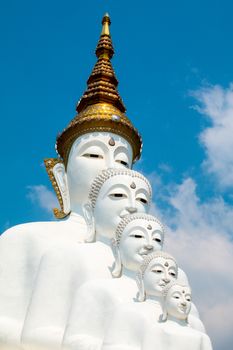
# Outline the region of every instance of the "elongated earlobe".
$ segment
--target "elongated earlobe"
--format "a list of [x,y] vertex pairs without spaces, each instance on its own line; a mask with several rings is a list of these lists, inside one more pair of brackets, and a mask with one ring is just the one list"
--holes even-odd
[[146,297],[144,285],[143,279],[141,274],[137,274],[136,278],[136,282],[138,287],[138,292],[137,299],[140,303],[141,302],[145,301]]
[[53,168],[53,173],[58,186],[62,197],[63,206],[63,210],[65,214],[69,214],[70,212],[70,202],[69,191],[68,186],[67,177],[64,164],[62,163],[57,163]]
[[166,322],[167,320],[168,315],[166,309],[164,305],[162,307],[162,314],[160,316],[160,322]]
[[96,240],[95,226],[95,222],[93,213],[93,209],[90,203],[85,203],[83,206],[83,213],[87,226],[87,237],[85,241],[85,242],[89,243],[97,241]]
[[116,240],[114,238],[111,240],[111,244],[112,250],[115,260],[112,271],[112,276],[116,278],[117,278],[121,277],[122,273],[122,266],[120,253],[118,245]]

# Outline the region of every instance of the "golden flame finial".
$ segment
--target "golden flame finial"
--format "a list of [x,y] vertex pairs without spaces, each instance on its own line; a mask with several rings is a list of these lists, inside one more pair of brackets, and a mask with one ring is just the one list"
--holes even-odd
[[106,13],[103,18],[102,21],[102,30],[101,35],[110,35],[110,33],[109,26],[111,25],[111,21],[108,13]]

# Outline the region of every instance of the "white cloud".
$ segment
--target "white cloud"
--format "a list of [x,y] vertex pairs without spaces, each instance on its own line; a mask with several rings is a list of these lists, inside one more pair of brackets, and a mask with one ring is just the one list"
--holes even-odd
[[54,193],[49,190],[46,186],[42,185],[36,185],[34,186],[28,186],[27,189],[28,189],[27,198],[29,198],[33,204],[38,205],[42,209],[49,213],[52,213],[52,209],[58,206],[58,202],[56,197]]
[[192,95],[198,100],[198,105],[194,107],[196,109],[207,117],[211,124],[211,125],[204,130],[200,135],[200,142],[204,147],[206,154],[206,158],[204,162],[204,168],[210,173],[215,175],[220,186],[223,188],[233,187],[233,129],[233,84],[230,84],[229,88],[225,89],[219,85],[204,87],[192,93]]

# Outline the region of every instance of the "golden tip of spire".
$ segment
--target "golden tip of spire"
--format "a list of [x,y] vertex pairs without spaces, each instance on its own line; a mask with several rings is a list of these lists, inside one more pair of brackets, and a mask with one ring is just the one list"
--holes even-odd
[[105,13],[105,14],[102,20],[102,30],[101,35],[110,35],[110,32],[109,27],[111,23],[111,21],[108,13]]

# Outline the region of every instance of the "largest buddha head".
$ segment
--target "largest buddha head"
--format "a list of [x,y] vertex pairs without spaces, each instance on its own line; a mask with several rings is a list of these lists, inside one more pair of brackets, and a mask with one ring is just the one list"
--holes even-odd
[[71,211],[79,213],[83,203],[87,200],[91,184],[94,179],[100,171],[109,168],[120,168],[122,167],[131,168],[133,163],[140,157],[142,142],[139,134],[125,114],[126,109],[118,93],[117,88],[118,82],[111,64],[111,59],[114,53],[111,38],[109,31],[110,19],[108,15],[104,15],[102,22],[102,32],[96,50],[97,62],[87,82],[87,89],[84,93],[77,106],[77,114],[75,117],[57,138],[56,147],[59,158],[55,159],[46,159],[45,164],[60,204],[61,210],[55,209],[54,211],[56,218],[62,218],[69,214]]

